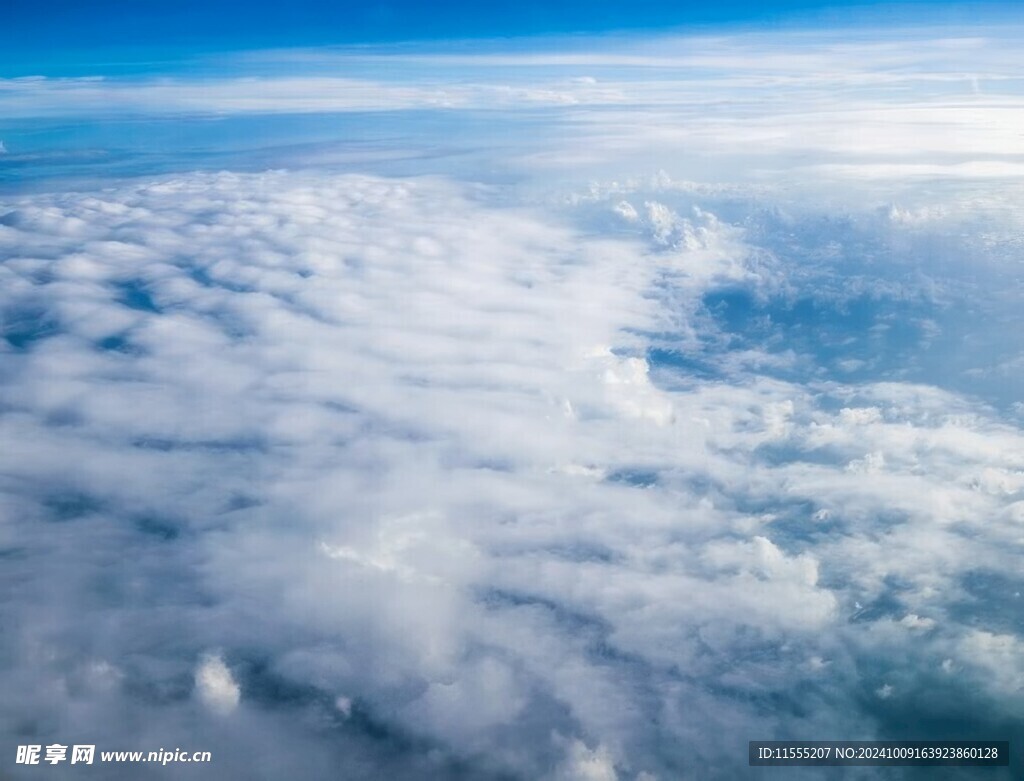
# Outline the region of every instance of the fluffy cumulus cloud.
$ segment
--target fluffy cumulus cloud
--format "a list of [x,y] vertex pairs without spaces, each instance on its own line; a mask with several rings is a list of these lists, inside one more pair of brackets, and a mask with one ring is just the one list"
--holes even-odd
[[[703,160],[716,128],[658,108],[665,84],[638,116],[583,110],[569,117],[585,141],[516,149],[526,181],[485,183],[471,155],[442,175],[377,176],[312,167],[256,173],[181,173],[54,186],[0,200],[0,672],[3,745],[61,742],[114,750],[212,751],[212,765],[74,765],[51,770],[85,778],[286,778],[649,781],[759,777],[745,765],[749,739],[1017,738],[1024,700],[1024,577],[1024,453],[1018,216],[1005,206],[1010,183],[960,168],[949,181],[877,190],[890,168],[827,169],[817,153],[879,139],[842,130],[866,119],[868,99],[839,115],[812,75],[852,49],[836,44],[756,66],[745,47],[705,41],[710,61],[660,62],[661,48],[590,60],[584,53],[526,65],[596,70],[565,82],[569,91],[603,90],[608,69],[717,67],[735,94],[772,88],[791,75],[816,108],[800,136],[814,159],[792,158],[791,116],[776,110],[715,122],[789,171],[796,184],[740,184],[693,176],[596,177],[587,187],[551,175],[551,168],[598,152],[631,167],[641,146],[660,163],[682,144]],[[882,130],[921,124],[923,175],[944,172],[952,124],[996,167],[1017,149],[1004,104],[966,125],[958,107],[944,104],[938,115],[902,114]],[[108,86],[0,84],[1,98],[29,113],[91,100]],[[873,64],[833,73],[852,94],[895,78],[910,55],[878,43]],[[920,48],[931,84],[961,84],[942,58],[980,49],[969,39]],[[828,202],[800,195],[835,174],[852,183]],[[123,87],[134,111],[157,93]],[[876,768],[850,768],[844,779],[878,778]],[[877,166],[877,146],[847,152]],[[1002,62],[998,46],[988,53],[993,84]],[[309,97],[282,86],[282,99]]]
[[[623,779],[735,777],[750,738],[921,734],[914,712],[949,725],[971,708],[970,730],[1004,729],[1022,703],[1019,610],[1024,440],[1011,415],[923,381],[900,380],[876,343],[876,378],[851,381],[841,356],[795,334],[783,314],[801,306],[843,314],[868,294],[875,308],[847,339],[868,339],[877,325],[897,326],[886,307],[898,282],[915,278],[936,310],[956,277],[920,279],[919,257],[878,271],[867,293],[855,289],[865,270],[823,258],[814,269],[769,244],[768,217],[754,209],[745,228],[692,205],[693,191],[665,181],[593,192],[547,214],[496,203],[493,191],[437,180],[273,173],[180,176],[93,191],[10,199],[0,219],[3,258],[3,493],[5,733],[123,748],[176,745],[215,752],[217,775],[279,778],[284,767],[356,777]],[[584,230],[604,213],[606,232]],[[197,777],[179,768],[154,777]]]
[[201,699],[213,710],[223,713],[230,713],[238,704],[240,697],[240,690],[231,673],[219,656],[207,655],[203,659],[196,672],[195,681],[196,689]]

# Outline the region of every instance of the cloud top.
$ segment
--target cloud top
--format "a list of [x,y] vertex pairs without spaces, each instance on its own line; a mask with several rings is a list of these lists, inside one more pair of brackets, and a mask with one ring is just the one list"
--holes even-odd
[[[1009,407],[1005,412],[859,357],[856,338],[884,348],[889,300],[906,302],[917,279],[924,340],[942,340],[941,311],[965,270],[924,253],[948,223],[903,221],[872,210],[834,247],[836,233],[800,233],[808,249],[788,244],[794,222],[756,210],[734,222],[685,204],[700,194],[668,181],[594,189],[548,212],[495,202],[493,191],[440,180],[276,172],[257,175],[181,175],[86,192],[24,196],[0,210],[3,434],[4,542],[19,590],[2,607],[9,633],[3,727],[88,735],[100,744],[218,740],[219,773],[298,762],[315,774],[335,766],[360,779],[389,768],[400,777],[666,779],[679,769],[726,779],[745,763],[745,740],[804,735],[891,736],[915,708],[940,721],[968,712],[976,729],[1004,728],[1020,699],[1013,675],[1023,441]],[[849,258],[884,223],[907,251],[901,262],[873,272],[860,332],[846,332],[839,353],[803,342],[785,316],[796,306],[841,318],[859,303],[869,257]],[[1006,271],[991,258],[993,286]]]

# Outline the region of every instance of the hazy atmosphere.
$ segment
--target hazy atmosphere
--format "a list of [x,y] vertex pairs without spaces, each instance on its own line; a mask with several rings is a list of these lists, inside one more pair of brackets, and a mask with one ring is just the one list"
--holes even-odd
[[[1019,779],[1024,768],[1024,100],[1024,17],[1011,4],[863,6],[800,2],[691,8],[641,0],[634,8],[536,2],[475,10],[457,3],[297,4],[14,3],[0,31],[0,775],[2,779],[565,781]],[[747,767],[748,740],[1009,739],[1011,763],[1005,768]],[[209,762],[101,762],[101,751],[210,751]],[[71,763],[72,745],[95,745],[96,761]],[[50,744],[68,746],[68,762],[47,762]],[[38,766],[20,761],[31,744],[43,747]]]

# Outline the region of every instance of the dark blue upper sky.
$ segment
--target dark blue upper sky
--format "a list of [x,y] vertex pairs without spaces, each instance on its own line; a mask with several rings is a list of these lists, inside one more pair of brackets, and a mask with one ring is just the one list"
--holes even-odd
[[[725,25],[769,26],[822,16],[849,18],[861,14],[910,15],[929,22],[955,11],[970,16],[979,6],[929,0],[906,0],[898,5],[828,0],[632,0],[612,2],[589,0],[498,0],[486,3],[469,0],[381,0],[363,3],[344,0],[253,0],[243,3],[220,0],[92,0],[6,0],[0,26],[0,75],[59,72],[77,64],[153,60],[201,52],[276,47],[502,37]],[[1013,5],[1009,0],[985,3],[986,7]]]

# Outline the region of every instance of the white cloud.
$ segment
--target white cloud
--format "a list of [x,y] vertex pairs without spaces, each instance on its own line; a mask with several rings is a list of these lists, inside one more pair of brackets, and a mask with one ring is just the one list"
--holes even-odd
[[[627,36],[507,45],[482,41],[463,54],[428,46],[255,52],[209,58],[155,77],[27,77],[0,79],[0,110],[10,118],[103,117],[105,122],[137,122],[139,118],[217,117],[406,111],[460,115],[463,111],[498,110],[518,118],[525,110],[546,112],[523,133],[494,135],[490,125],[476,137],[473,123],[440,123],[440,136],[430,137],[429,125],[419,124],[412,148],[391,149],[379,139],[362,151],[329,143],[317,152],[290,151],[323,162],[358,154],[363,161],[389,161],[389,153],[428,155],[457,138],[469,149],[500,142],[504,162],[515,172],[557,170],[579,178],[646,169],[655,163],[705,183],[759,183],[789,194],[798,189],[830,202],[849,202],[852,193],[905,194],[916,181],[937,182],[944,188],[961,181],[989,181],[998,188],[1019,187],[1023,142],[1018,132],[1024,107],[1015,61],[1019,26],[978,25],[952,31],[932,27],[854,31],[847,29],[705,36]],[[600,78],[579,72],[600,67]],[[282,146],[296,143],[288,135],[278,140]],[[215,126],[200,121],[197,133]]]
[[913,613],[909,613],[900,620],[901,624],[911,630],[927,630],[932,628],[936,625],[933,618],[921,617]]
[[202,702],[213,711],[219,714],[229,714],[238,706],[240,699],[240,688],[232,676],[231,672],[219,655],[209,654],[204,656],[196,669],[195,678],[196,689]]
[[619,778],[607,749],[600,746],[594,749],[590,749],[581,741],[575,740],[570,742],[569,749],[569,756],[556,777],[560,781],[615,781]]
[[[9,205],[3,231],[5,336],[4,439],[20,445],[2,458],[12,520],[7,544],[34,552],[40,524],[61,523],[76,542],[50,554],[72,572],[49,586],[29,575],[27,598],[59,624],[82,610],[104,617],[168,610],[181,630],[172,644],[157,625],[143,633],[138,656],[91,688],[99,711],[147,691],[152,712],[175,700],[176,682],[205,647],[222,647],[236,662],[208,654],[194,671],[195,693],[214,714],[235,711],[245,688],[250,720],[280,691],[323,692],[322,720],[340,719],[355,741],[367,718],[518,773],[606,778],[665,771],[674,753],[647,756],[655,738],[694,751],[701,732],[667,717],[652,737],[647,716],[699,700],[709,720],[751,732],[798,730],[799,718],[781,711],[771,719],[711,692],[785,690],[828,670],[852,686],[844,606],[899,600],[852,647],[875,665],[893,644],[1002,650],[951,616],[957,582],[981,567],[1009,573],[1012,557],[994,547],[1018,538],[1012,508],[1020,482],[1020,434],[969,403],[925,386],[883,383],[844,388],[771,379],[739,364],[717,380],[657,379],[638,332],[699,324],[701,297],[721,286],[749,285],[767,298],[779,276],[737,228],[705,212],[677,222],[687,240],[585,237],[551,218],[486,205],[450,182],[270,173],[178,176],[84,195],[30,196]],[[23,617],[47,652],[20,656],[14,667],[25,681],[81,675],[46,629]],[[115,599],[94,584],[114,549],[128,551]],[[865,717],[826,700],[810,705],[816,719],[850,724]],[[567,736],[563,747],[517,742],[553,730]],[[228,750],[239,752],[265,728],[254,723]],[[76,718],[57,692],[52,706],[71,729]],[[129,638],[108,638],[104,658],[118,658]],[[703,747],[707,761],[726,762],[731,747]],[[781,460],[763,460],[764,447],[790,449]],[[671,287],[676,320],[661,309]],[[880,682],[879,698],[907,686]],[[801,528],[822,538],[800,543]]]

